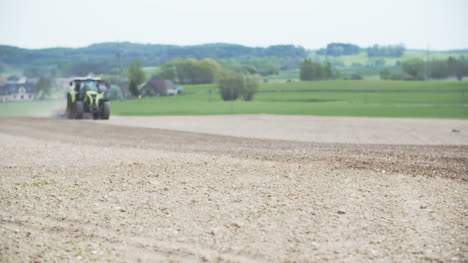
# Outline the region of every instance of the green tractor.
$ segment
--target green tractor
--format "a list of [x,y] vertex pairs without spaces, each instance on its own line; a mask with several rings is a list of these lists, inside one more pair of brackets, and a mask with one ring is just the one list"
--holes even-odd
[[110,113],[110,101],[105,96],[107,89],[107,87],[103,81],[99,78],[88,77],[86,78],[74,78],[70,83],[70,88],[68,93],[67,91],[67,105],[65,114],[68,119],[81,119],[86,115],[91,114],[93,119],[109,119]]

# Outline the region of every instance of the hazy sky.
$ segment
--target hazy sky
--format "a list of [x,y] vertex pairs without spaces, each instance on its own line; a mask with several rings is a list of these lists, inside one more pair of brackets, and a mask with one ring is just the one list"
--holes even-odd
[[323,47],[330,42],[346,42],[358,44],[365,47],[374,44],[394,44],[403,43],[409,48],[453,49],[468,48],[468,0],[304,0],[233,0],[229,1],[217,0],[113,0],[0,0],[0,44],[13,45],[30,48],[38,48],[62,46],[71,47],[79,47],[98,42],[119,41],[187,45],[218,42],[235,43],[252,46],[266,46],[276,44],[294,44],[313,49]]

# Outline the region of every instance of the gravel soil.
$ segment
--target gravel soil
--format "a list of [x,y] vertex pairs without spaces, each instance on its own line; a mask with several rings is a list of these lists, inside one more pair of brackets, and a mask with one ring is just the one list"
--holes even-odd
[[[0,117],[0,262],[110,261],[121,262],[201,262],[359,262],[368,261],[405,262],[424,261],[447,262],[468,262],[468,147],[462,143],[450,145],[423,145],[311,142],[303,138],[250,138],[143,127],[130,121],[111,124],[104,121],[79,121],[42,118],[20,118]],[[251,125],[246,115],[245,122],[239,121],[237,125]],[[461,126],[456,126],[462,136],[467,131]],[[434,135],[434,140],[445,140]]]

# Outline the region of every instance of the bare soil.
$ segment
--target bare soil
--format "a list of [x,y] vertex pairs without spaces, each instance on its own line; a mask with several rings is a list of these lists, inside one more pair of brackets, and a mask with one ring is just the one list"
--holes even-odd
[[436,145],[468,145],[468,120],[446,119],[385,118],[347,117],[299,116],[258,114],[256,115],[197,116],[164,116],[150,117],[142,116],[134,117],[114,116],[106,123],[115,125],[126,126],[156,128],[222,135],[245,137],[253,138],[335,143],[374,144]]
[[[466,262],[468,258],[468,147],[462,143],[451,145],[421,145],[312,142],[299,138],[295,141],[286,136],[285,140],[250,138],[143,127],[131,123],[114,125],[104,121],[80,121],[39,118],[13,118],[1,117],[0,125],[0,262],[108,261],[195,262],[325,262],[397,261],[402,262],[427,261]],[[237,125],[255,125],[247,120]]]

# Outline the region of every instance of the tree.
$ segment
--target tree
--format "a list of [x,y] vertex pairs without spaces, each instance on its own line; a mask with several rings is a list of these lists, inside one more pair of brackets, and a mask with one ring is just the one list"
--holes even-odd
[[448,63],[448,67],[449,75],[452,76],[456,76],[459,81],[461,81],[466,73],[466,66],[464,63],[464,58],[462,55],[458,60],[456,58],[450,57],[449,56],[447,63]]
[[255,74],[257,73],[257,69],[254,66],[250,65],[243,65],[242,68],[242,72],[245,72],[251,74]]
[[456,72],[457,79],[461,81],[462,80],[464,76],[468,75],[468,62],[466,61],[464,56],[460,56],[458,60],[459,62],[459,64],[457,68],[457,74]]
[[307,59],[301,64],[300,73],[300,79],[303,80],[323,80],[336,78],[337,73],[332,67],[330,63],[327,63],[324,65],[317,63],[313,62],[309,59]]
[[221,70],[221,66],[215,61],[211,59],[204,59],[197,61],[192,61],[190,65],[190,70],[189,74],[191,78],[193,84],[197,84],[212,83],[216,81],[218,77]]
[[446,60],[435,59],[430,62],[431,68],[431,77],[435,79],[443,79],[448,77],[450,73],[449,72],[449,68],[448,61]]
[[421,58],[414,58],[404,61],[402,64],[402,68],[405,73],[406,73],[413,78],[411,79],[418,80],[423,80],[424,78],[425,67],[424,62]]
[[359,54],[360,50],[359,46],[351,44],[343,43],[329,43],[326,48],[325,52],[321,51],[327,55],[336,56],[348,55]]
[[49,96],[50,96],[52,87],[52,81],[48,78],[41,77],[35,85],[35,88],[36,98],[43,99]]
[[141,65],[140,61],[136,61],[132,63],[131,63],[128,69],[127,74],[129,81],[129,89],[132,95],[134,96],[138,96],[139,94],[139,85],[144,82],[146,78],[145,73],[142,68]]
[[314,68],[314,64],[313,63],[310,59],[306,59],[301,65],[300,70],[300,79],[303,80],[313,80],[315,76]]
[[174,81],[175,83],[188,84],[199,84],[214,83],[217,79],[222,69],[221,65],[217,62],[211,59],[196,60],[194,59],[178,59],[167,63],[161,66],[159,70],[156,72],[156,76],[161,79],[168,79]]
[[332,78],[333,74],[333,70],[331,65],[330,63],[326,63],[325,67],[323,67],[323,77],[324,79],[328,79]]
[[400,45],[393,45],[383,46],[375,45],[371,47],[368,47],[366,50],[368,57],[399,57],[403,56],[405,49],[404,45],[402,44],[398,44]]
[[203,67],[209,70],[209,75],[207,79],[207,80],[211,82],[207,82],[207,83],[211,83],[215,82],[218,78],[223,69],[221,65],[216,61],[212,59],[206,58],[198,62],[203,66],[201,67]]
[[381,79],[386,80],[390,79],[391,73],[388,69],[384,69],[384,70],[379,72],[380,78]]
[[26,67],[23,71],[23,75],[29,78],[34,78],[43,77],[48,74],[44,68],[34,67]]

